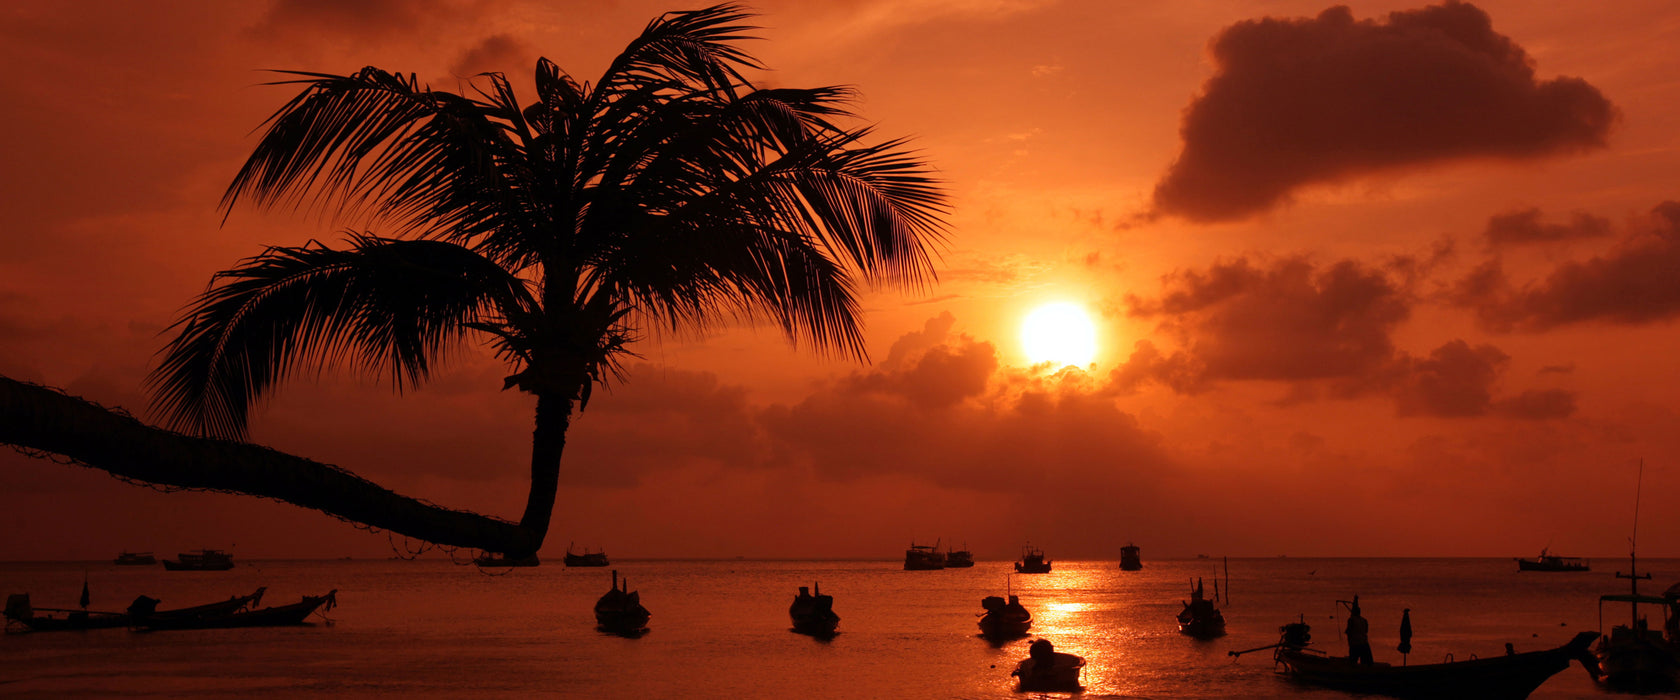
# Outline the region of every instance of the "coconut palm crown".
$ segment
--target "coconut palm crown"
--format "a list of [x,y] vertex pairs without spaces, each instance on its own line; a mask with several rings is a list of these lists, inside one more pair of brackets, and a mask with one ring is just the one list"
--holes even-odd
[[867,145],[868,127],[851,126],[848,88],[757,89],[742,74],[762,66],[740,49],[750,15],[732,4],[658,17],[615,59],[595,84],[579,83],[544,58],[535,66],[535,102],[521,106],[508,80],[496,72],[479,76],[470,95],[433,90],[406,76],[370,67],[349,75],[291,72],[279,83],[303,88],[264,124],[260,141],[221,199],[224,213],[240,204],[307,209],[384,231],[352,234],[342,245],[275,246],[220,273],[170,330],[176,334],[150,378],[156,408],[173,428],[207,436],[244,438],[251,407],[293,372],[342,365],[389,379],[399,391],[424,382],[437,362],[472,339],[486,341],[512,369],[504,385],[536,396],[531,493],[520,524],[538,548],[549,526],[569,419],[588,402],[592,387],[618,375],[633,342],[644,332],[701,332],[725,323],[774,321],[795,345],[855,358],[865,357],[857,295],[859,283],[919,290],[934,279],[931,250],[944,236],[945,195],[928,167],[898,139]]

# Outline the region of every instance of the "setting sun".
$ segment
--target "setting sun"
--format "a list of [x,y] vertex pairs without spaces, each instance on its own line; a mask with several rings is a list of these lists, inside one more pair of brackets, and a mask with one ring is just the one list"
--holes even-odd
[[1028,315],[1022,324],[1021,337],[1024,352],[1032,363],[1050,362],[1059,365],[1087,365],[1094,359],[1096,352],[1096,333],[1094,325],[1082,306],[1067,302],[1058,302],[1040,306]]

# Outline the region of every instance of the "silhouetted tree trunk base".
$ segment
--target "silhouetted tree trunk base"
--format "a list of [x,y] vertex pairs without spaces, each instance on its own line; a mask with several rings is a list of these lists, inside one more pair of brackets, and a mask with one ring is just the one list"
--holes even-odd
[[320,511],[342,519],[443,546],[468,547],[515,556],[531,555],[541,546],[542,536],[503,520],[471,512],[450,509],[398,494],[340,468],[250,443],[194,437],[147,425],[124,413],[48,388],[0,376],[0,443],[16,446],[27,454],[55,455],[127,480],[164,488],[228,492],[269,498]]

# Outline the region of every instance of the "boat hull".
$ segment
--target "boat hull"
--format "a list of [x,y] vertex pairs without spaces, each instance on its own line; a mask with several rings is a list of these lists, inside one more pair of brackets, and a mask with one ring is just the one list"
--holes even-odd
[[1031,615],[1023,617],[1004,614],[996,614],[988,613],[979,620],[978,625],[983,636],[994,638],[1013,638],[1025,636],[1029,633],[1032,625]]
[[136,617],[133,626],[147,630],[182,630],[290,626],[303,625],[308,616],[324,606],[330,607],[336,603],[336,590],[322,596],[306,596],[298,603],[249,611],[218,615],[201,615],[185,617],[164,615]]
[[604,553],[576,555],[568,553],[564,556],[563,562],[566,567],[605,567],[609,565],[609,561]]
[[1526,698],[1550,677],[1567,668],[1572,658],[1586,664],[1594,662],[1588,649],[1597,632],[1583,632],[1567,645],[1549,650],[1444,663],[1403,666],[1381,664],[1362,666],[1345,657],[1330,657],[1293,649],[1279,649],[1275,658],[1291,677],[1300,682],[1347,692],[1406,698],[1452,698],[1456,699],[1519,700]]
[[1017,573],[1028,574],[1037,574],[1050,573],[1052,570],[1052,563],[1047,561],[1037,562],[1027,561],[1029,562],[1015,562],[1015,569]]
[[1082,689],[1081,676],[1085,660],[1077,655],[1055,652],[1050,664],[1041,666],[1038,659],[1028,658],[1020,662],[1011,674],[1019,679],[1019,690],[1027,692],[1076,692]]

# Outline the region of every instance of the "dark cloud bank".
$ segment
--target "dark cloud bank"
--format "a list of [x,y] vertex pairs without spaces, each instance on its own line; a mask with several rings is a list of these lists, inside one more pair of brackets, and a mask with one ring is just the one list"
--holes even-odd
[[1389,14],[1384,20],[1355,20],[1348,6],[1331,7],[1314,18],[1264,18],[1237,23],[1220,32],[1209,44],[1215,73],[1183,113],[1181,154],[1156,186],[1153,197],[1154,212],[1205,222],[1242,219],[1284,203],[1300,188],[1376,172],[1457,159],[1480,158],[1530,159],[1602,147],[1617,111],[1599,90],[1578,77],[1537,80],[1531,57],[1511,39],[1494,31],[1489,15],[1472,4],[1450,2]]

